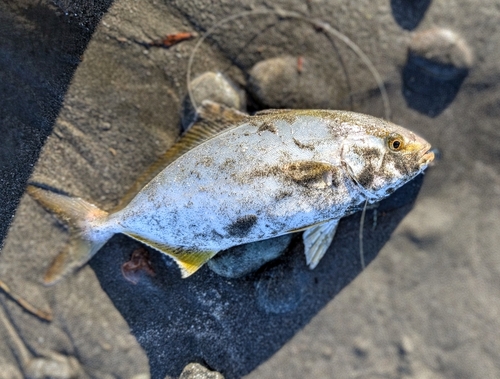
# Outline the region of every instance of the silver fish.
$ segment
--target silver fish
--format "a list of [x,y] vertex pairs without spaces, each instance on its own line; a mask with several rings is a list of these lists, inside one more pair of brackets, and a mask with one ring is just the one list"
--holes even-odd
[[170,256],[179,264],[183,278],[191,275],[218,252],[234,246],[304,230],[303,238],[307,263],[311,269],[317,265],[332,241],[339,220],[367,201],[373,203],[381,200],[423,171],[434,158],[428,142],[407,129],[374,117],[353,112],[326,110],[270,110],[248,116],[206,101],[200,114],[207,121],[206,128],[195,128],[186,134],[163,163],[154,168],[155,176],[132,198],[113,212],[108,213],[81,199],[66,196],[30,185],[27,192],[46,208],[68,222],[74,231],[69,247],[57,257],[45,278],[45,282],[52,283],[83,265],[116,233],[123,233]]

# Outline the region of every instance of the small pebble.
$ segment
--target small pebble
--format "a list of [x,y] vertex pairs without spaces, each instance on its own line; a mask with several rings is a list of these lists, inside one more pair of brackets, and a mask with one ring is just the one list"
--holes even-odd
[[191,88],[193,92],[194,98],[197,103],[201,103],[202,101],[207,99],[235,109],[242,110],[245,108],[245,103],[241,93],[233,82],[222,74],[217,72],[207,72],[194,79],[191,83]]
[[43,379],[47,378],[60,379],[69,379],[79,377],[83,374],[83,370],[75,357],[52,353],[50,357],[46,358],[35,358],[30,360],[26,365],[24,369],[25,370],[26,378],[31,379]]
[[99,125],[99,129],[103,131],[108,131],[110,130],[112,126],[111,123],[104,121],[105,122],[100,122]]
[[185,367],[180,376],[179,379],[224,379],[223,375],[217,372],[208,370],[208,369],[197,363],[190,363]]
[[[198,106],[205,100],[210,100],[235,109],[242,111],[246,110],[246,102],[244,94],[232,81],[220,73],[214,72],[206,72],[192,80],[190,86],[194,99]],[[183,102],[182,119],[182,124],[184,131],[192,124],[195,114],[188,95]]]

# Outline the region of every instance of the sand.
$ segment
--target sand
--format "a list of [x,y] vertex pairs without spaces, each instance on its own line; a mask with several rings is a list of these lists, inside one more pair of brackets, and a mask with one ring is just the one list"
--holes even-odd
[[[124,236],[115,236],[83,270],[51,288],[41,284],[45,269],[67,240],[67,231],[22,192],[29,178],[87,199],[108,210],[114,206],[139,174],[175,141],[181,131],[181,109],[186,93],[186,65],[197,38],[166,48],[148,47],[146,43],[176,32],[201,33],[228,14],[265,6],[265,1],[226,2],[141,0],[136,2],[34,1],[0,4],[0,208],[0,235],[4,239],[0,259],[0,279],[18,297],[52,316],[50,323],[28,312],[6,293],[0,292],[0,378],[42,377],[48,376],[94,378],[117,377],[178,377],[189,362],[197,362],[230,378],[378,377],[397,378],[500,378],[499,314],[500,310],[499,207],[499,92],[500,10],[494,1],[425,2],[321,2],[281,1],[279,7],[323,19],[355,41],[379,69],[391,100],[392,120],[419,133],[441,151],[442,159],[421,177],[367,213],[364,237],[367,268],[362,270],[359,255],[359,213],[342,221],[331,249],[315,271],[305,266],[300,238],[295,238],[286,254],[252,273],[237,279],[222,278],[206,267],[189,279],[183,281],[173,263],[149,249],[154,276],[143,274],[135,285],[124,279],[120,268],[141,245]],[[247,110],[264,109],[278,99],[280,106],[353,109],[383,117],[383,105],[370,72],[344,45],[305,23],[263,15],[239,19],[206,41],[195,60],[193,77],[207,71],[221,71],[247,92]],[[256,63],[283,56],[297,58],[297,71],[287,69],[266,82],[249,78]],[[331,80],[330,92],[321,97],[325,80]],[[281,81],[287,84],[286,95],[280,97]]]

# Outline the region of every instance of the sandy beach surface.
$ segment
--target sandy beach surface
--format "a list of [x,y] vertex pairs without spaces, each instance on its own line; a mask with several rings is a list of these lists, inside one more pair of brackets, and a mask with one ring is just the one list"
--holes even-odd
[[[24,0],[0,3],[0,233],[0,378],[177,378],[191,361],[230,378],[388,378],[413,379],[500,378],[500,370],[500,149],[500,4],[496,1],[308,1],[290,0],[276,1],[140,0],[134,1]],[[122,235],[114,236],[82,270],[52,287],[43,286],[42,279],[48,265],[69,240],[67,230],[23,192],[29,179],[86,199],[107,210],[114,208],[137,177],[176,141],[190,113],[186,107],[188,58],[202,34],[222,19],[240,12],[247,12],[220,27],[202,43],[193,61],[192,79],[206,72],[220,72],[234,84],[233,93],[212,76],[197,89],[199,95],[235,104],[248,113],[269,108],[316,108],[349,109],[384,117],[384,104],[372,74],[355,53],[327,30],[332,26],[358,45],[379,72],[390,100],[392,121],[423,135],[441,153],[438,163],[367,213],[363,233],[366,268],[362,269],[359,253],[360,212],[342,220],[330,250],[313,272],[306,267],[300,235],[293,236],[286,253],[256,270],[236,278],[221,277],[207,266],[183,281],[174,263],[152,249],[145,249],[152,269],[139,272],[136,285],[123,277],[122,266],[143,245]],[[220,378],[215,374],[186,370],[182,378]],[[190,36],[169,46],[179,33]],[[271,249],[270,245],[255,245],[253,251]]]

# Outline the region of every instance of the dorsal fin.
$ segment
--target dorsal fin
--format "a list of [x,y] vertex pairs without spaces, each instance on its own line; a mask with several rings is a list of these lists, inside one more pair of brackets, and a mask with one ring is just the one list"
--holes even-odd
[[227,107],[221,104],[207,100],[204,100],[198,110],[197,119],[194,123],[203,122],[201,123],[212,124],[213,128],[220,132],[225,130],[232,125],[235,125],[242,122],[250,116],[233,108]]
[[261,110],[257,112],[254,114],[255,116],[268,115],[273,115],[283,113],[287,113],[293,110],[294,109],[290,109],[286,108],[287,109],[269,109]]
[[137,235],[129,233],[124,233],[127,235],[173,258],[181,270],[181,274],[182,278],[186,278],[193,274],[202,266],[215,255],[219,251],[203,251],[186,249],[174,247],[152,241]]
[[181,136],[179,140],[140,175],[122,198],[119,203],[112,211],[115,212],[124,208],[140,190],[166,167],[187,152],[202,143],[212,138],[222,132],[240,124],[243,121],[250,116],[231,108],[229,108],[217,103],[205,100],[198,110],[197,118],[190,128]]

